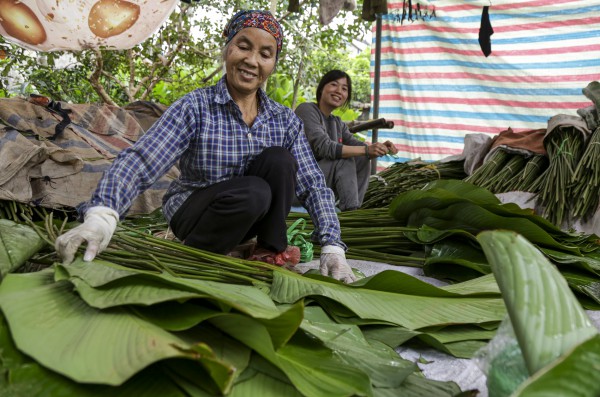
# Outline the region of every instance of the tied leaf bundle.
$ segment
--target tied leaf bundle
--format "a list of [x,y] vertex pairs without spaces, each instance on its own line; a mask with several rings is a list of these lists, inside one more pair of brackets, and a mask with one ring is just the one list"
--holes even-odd
[[597,128],[592,135],[584,153],[581,158],[573,175],[572,182],[574,186],[573,193],[573,215],[587,221],[592,216],[597,208],[599,203],[600,194],[599,190],[600,186],[600,163],[598,160],[600,157],[600,128]]
[[515,190],[512,183],[516,177],[519,177],[527,161],[524,155],[518,154],[510,154],[507,163],[498,172],[486,181],[484,181],[483,187],[485,187],[493,193],[501,193]]
[[425,163],[417,159],[406,163],[395,163],[372,178],[366,191],[361,209],[367,209],[387,207],[392,200],[399,194],[403,192],[415,189],[419,189],[432,180],[443,179],[461,179],[465,177],[462,161],[441,162]]
[[522,191],[536,193],[535,188],[535,182],[548,167],[548,158],[544,155],[535,155],[530,157],[520,174],[519,174],[511,181],[512,191]]
[[471,174],[471,175],[464,179],[465,182],[468,182],[481,187],[487,187],[489,181],[503,169],[509,160],[511,156],[509,153],[503,150],[496,150],[490,154],[486,161]]
[[585,148],[585,137],[573,127],[561,126],[553,131],[546,139],[545,144],[549,159],[549,165],[546,171],[536,181],[534,189],[539,190],[539,203],[543,209],[543,216],[559,227],[572,215],[573,205],[571,199],[574,195],[575,183],[573,182],[575,171]]

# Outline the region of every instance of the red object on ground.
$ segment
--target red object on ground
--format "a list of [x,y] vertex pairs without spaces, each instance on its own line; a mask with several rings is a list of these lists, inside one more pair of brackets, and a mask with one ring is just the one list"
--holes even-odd
[[252,260],[264,262],[281,266],[293,266],[297,265],[300,261],[301,253],[299,247],[289,245],[285,251],[277,253],[263,248],[257,248],[254,252],[247,260]]

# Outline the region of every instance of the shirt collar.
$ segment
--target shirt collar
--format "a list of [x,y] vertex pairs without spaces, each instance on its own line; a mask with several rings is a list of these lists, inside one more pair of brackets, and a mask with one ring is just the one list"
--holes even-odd
[[[216,89],[215,102],[221,104],[225,104],[233,100],[227,89],[226,80],[226,75],[223,75],[216,85]],[[271,101],[261,87],[258,91],[258,95],[260,102],[260,109],[259,113],[262,113],[263,111],[268,114],[272,113],[274,109]]]

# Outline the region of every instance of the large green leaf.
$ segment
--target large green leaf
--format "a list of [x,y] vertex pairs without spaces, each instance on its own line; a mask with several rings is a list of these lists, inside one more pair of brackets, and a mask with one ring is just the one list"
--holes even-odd
[[491,269],[480,247],[476,247],[468,241],[452,238],[448,238],[433,245],[423,267],[424,274],[428,276],[444,280],[460,281],[464,281],[479,277],[490,273]]
[[302,395],[281,371],[281,370],[260,357],[255,355],[251,361],[251,365],[240,378],[229,397],[283,397],[301,397]]
[[494,276],[491,272],[490,274],[486,275],[460,283],[451,284],[440,288],[463,295],[495,294],[500,294],[500,291]]
[[173,331],[183,331],[191,328],[206,320],[222,314],[224,312],[213,307],[209,307],[208,302],[198,299],[183,302],[175,301],[170,301],[149,306],[132,306],[129,308],[140,317],[166,330]]
[[[138,373],[122,385],[114,386],[78,383],[59,374],[45,368],[18,351],[11,338],[8,326],[0,312],[0,374],[5,376],[0,377],[0,396],[8,397],[103,397],[108,395],[118,397],[157,397],[188,397],[181,390],[181,385],[170,378],[160,363],[154,364]],[[198,367],[195,372],[198,376]]]
[[596,397],[600,395],[600,335],[596,335],[577,346],[572,350],[543,368],[525,382],[513,393],[512,397],[543,397],[547,396],[558,397]]
[[83,299],[92,307],[103,308],[134,304],[139,305],[149,305],[170,300],[198,297],[209,299],[223,306],[223,309],[234,308],[253,317],[272,318],[279,316],[280,312],[267,294],[252,286],[223,283],[203,280],[174,277],[168,274],[155,274],[141,273],[104,261],[85,262],[78,260],[67,266],[57,265],[57,279],[67,279],[75,284],[77,290]]
[[325,297],[339,303],[360,318],[378,320],[403,326],[410,329],[416,329],[436,325],[480,323],[501,320],[505,314],[505,309],[501,299],[497,297],[440,297],[418,296],[366,289],[319,280],[310,279],[290,272],[275,272],[271,294],[273,299],[281,303],[292,303],[306,297]]
[[231,314],[227,316],[222,316],[209,320],[216,327],[253,349],[268,361],[282,370],[294,385],[302,394],[313,397],[370,395],[370,382],[368,376],[357,369],[347,365],[335,358],[330,350],[321,346],[314,341],[304,339],[291,341],[276,351],[272,343],[271,338],[266,326],[254,319],[240,315]]
[[488,231],[478,235],[478,239],[492,267],[503,297],[529,372],[533,374],[575,346],[598,333],[558,270],[546,258],[541,252],[522,236],[510,231]]
[[32,362],[10,371],[8,386],[0,391],[0,395],[4,397],[101,397],[109,396],[114,397],[154,397],[158,396],[165,397],[188,397],[181,391],[179,386],[164,374],[159,367],[153,366],[137,374],[121,386],[94,385],[78,383],[51,371],[34,362]]
[[[561,269],[561,273],[566,280],[570,288],[575,292],[587,296],[595,303],[594,310],[600,310],[598,306],[600,303],[600,280],[596,277],[591,277],[587,274],[571,269]],[[580,302],[581,304],[581,298],[579,297]],[[593,304],[591,301],[589,304]]]
[[421,190],[408,191],[397,196],[390,205],[390,214],[395,218],[412,227],[420,227],[424,225],[441,230],[459,229],[474,235],[484,230],[503,229],[516,231],[535,244],[578,254],[582,253],[577,246],[590,238],[564,232],[543,218],[534,214],[529,210],[524,210],[513,204],[500,204],[499,200],[490,192],[484,189],[462,181],[452,180],[438,180],[430,183]]
[[475,235],[481,231],[498,229],[511,230],[522,235],[534,244],[565,251],[579,253],[577,247],[563,244],[558,241],[542,227],[526,218],[510,217],[499,215],[479,205],[464,201],[452,204],[440,209],[422,208],[415,211],[409,216],[408,226],[417,227],[425,225],[441,230],[448,229],[460,229]]
[[171,357],[194,357],[181,349],[190,347],[179,338],[133,315],[129,311],[119,308],[102,311],[90,307],[73,293],[70,283],[53,281],[51,272],[43,271],[29,274],[10,274],[0,285],[0,306],[9,324],[15,343],[19,350],[34,358],[39,363],[78,382],[119,385],[150,364]]
[[403,384],[396,388],[378,388],[374,389],[374,397],[426,397],[456,397],[460,396],[465,397],[470,395],[462,392],[458,386],[458,385],[452,382],[441,382],[424,378],[422,375],[413,374],[409,376]]
[[421,331],[412,331],[402,327],[394,326],[370,326],[362,328],[365,336],[369,341],[374,340],[380,341],[393,348],[402,345],[415,337],[438,350],[445,352],[455,357],[466,358],[471,358],[476,351],[490,340],[496,334],[496,329],[483,329],[479,327],[466,325],[464,326],[448,326],[437,330]]
[[566,265],[579,268],[588,271],[591,275],[600,276],[600,260],[593,256],[587,255],[576,255],[569,253],[540,247],[540,250],[553,262],[560,265]]
[[435,286],[410,275],[406,273],[393,270],[385,270],[370,277],[365,278],[353,283],[353,287],[358,287],[365,289],[381,291],[418,296],[441,297],[457,297],[461,295]]
[[4,219],[0,219],[0,281],[7,274],[15,270],[21,266],[46,244],[31,227]]
[[441,209],[455,203],[467,201],[471,201],[478,204],[500,204],[499,199],[493,194],[485,189],[466,182],[455,180],[443,180],[441,179],[430,182],[420,190],[412,190],[399,194],[389,205],[390,213],[394,218],[402,222],[407,223],[411,214],[417,210],[422,208]]
[[345,362],[367,373],[376,387],[386,387],[391,388],[400,386],[408,375],[418,370],[415,363],[403,359],[390,347],[375,340],[368,341],[364,336],[358,326],[337,323],[331,320],[320,307],[308,307],[306,311],[306,317],[302,324],[302,330],[319,339],[328,347],[338,354]]
[[400,194],[390,205],[390,213],[397,219],[407,219],[415,210],[423,208],[440,209],[461,202],[468,202],[482,207],[491,212],[502,217],[523,218],[535,224],[552,235],[560,235],[561,239],[572,241],[576,246],[583,238],[577,234],[566,233],[543,217],[535,215],[531,209],[522,209],[517,204],[511,203],[502,204],[495,195],[486,189],[461,180],[448,180],[440,179],[429,183],[421,189]]

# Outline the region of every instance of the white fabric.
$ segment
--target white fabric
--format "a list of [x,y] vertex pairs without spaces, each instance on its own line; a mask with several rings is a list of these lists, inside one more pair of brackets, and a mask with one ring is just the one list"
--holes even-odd
[[340,247],[331,245],[322,246],[320,257],[320,270],[321,274],[326,276],[331,275],[334,279],[343,281],[343,282],[348,283],[356,281],[356,278],[351,268],[347,263],[344,249]]
[[70,230],[57,238],[55,244],[55,248],[65,264],[71,263],[80,245],[87,240],[87,247],[83,257],[84,261],[92,261],[98,253],[102,252],[108,245],[115,231],[119,217],[118,213],[109,207],[101,206],[96,206],[88,209],[84,217],[84,222],[80,225]]
[[158,29],[167,19],[180,1],[174,0],[88,0],[68,1],[28,0],[12,1],[0,1],[0,35],[21,47],[36,51],[46,51],[79,50],[92,48],[129,49],[144,41]]

